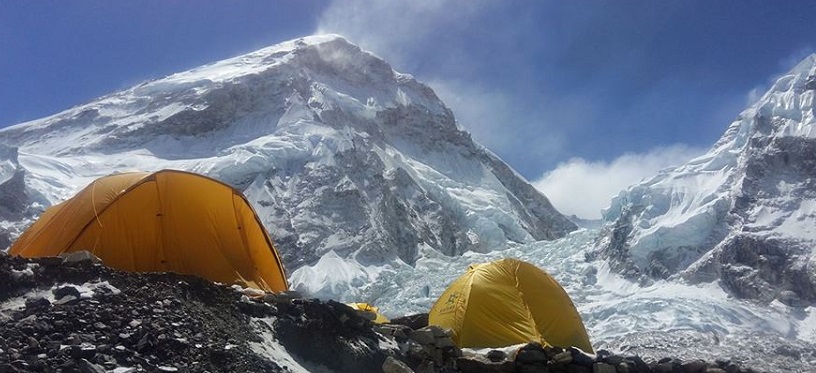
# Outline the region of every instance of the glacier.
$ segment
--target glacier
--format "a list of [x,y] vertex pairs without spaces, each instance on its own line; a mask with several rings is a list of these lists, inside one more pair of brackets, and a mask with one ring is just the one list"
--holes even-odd
[[[449,257],[437,254],[423,257],[414,266],[398,263],[349,271],[350,267],[359,265],[331,255],[311,268],[312,273],[298,272],[292,284],[308,294],[320,296],[339,293],[344,300],[362,300],[377,305],[386,316],[391,317],[427,312],[450,283],[465,272],[469,265],[507,258],[517,258],[534,264],[550,273],[564,288],[580,311],[594,348],[658,359],[671,356],[686,360],[703,359],[731,359],[749,366],[770,371],[807,372],[816,364],[816,354],[808,353],[816,348],[816,307],[791,307],[780,302],[764,305],[732,296],[716,283],[691,284],[673,280],[657,280],[645,287],[615,272],[604,260],[586,260],[594,251],[599,229],[581,229],[559,239],[520,245],[487,253],[469,252],[457,257]],[[795,351],[795,355],[787,356],[778,351]],[[349,278],[349,273],[367,273]]]

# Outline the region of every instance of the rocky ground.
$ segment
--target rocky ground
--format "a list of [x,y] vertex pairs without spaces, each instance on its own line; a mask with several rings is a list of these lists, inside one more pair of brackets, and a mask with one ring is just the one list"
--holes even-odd
[[393,324],[375,325],[364,315],[338,302],[303,299],[292,293],[273,295],[254,294],[247,290],[212,283],[195,277],[172,274],[134,274],[112,270],[87,257],[28,259],[12,257],[0,253],[0,372],[212,372],[406,372],[464,372],[721,373],[759,372],[732,361],[681,360],[670,358],[644,360],[636,356],[620,356],[601,351],[593,357],[577,350],[531,344],[500,350],[461,350],[455,347],[446,331],[427,325],[427,316],[419,315],[393,320]]

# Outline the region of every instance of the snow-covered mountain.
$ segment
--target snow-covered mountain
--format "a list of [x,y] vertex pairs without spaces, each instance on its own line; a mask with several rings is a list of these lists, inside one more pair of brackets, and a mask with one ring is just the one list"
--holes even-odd
[[709,152],[678,167],[664,170],[656,176],[629,188],[616,196],[604,214],[607,225],[599,241],[599,253],[610,261],[611,267],[629,277],[648,282],[655,278],[681,277],[694,283],[716,281],[733,295],[768,302],[776,299],[791,306],[816,303],[816,137],[815,97],[816,93],[816,55],[811,55],[778,80],[764,96],[740,114]]
[[[386,62],[336,35],[302,38],[135,86],[52,116],[0,130],[0,201],[10,200],[0,212],[7,243],[46,207],[64,200],[97,177],[115,172],[172,168],[202,173],[234,185],[247,195],[273,237],[290,271],[314,264],[322,257],[348,260],[361,268],[395,262],[412,264],[421,257],[440,254],[454,256],[468,251],[485,252],[514,244],[559,238],[577,227],[553,208],[550,202],[497,157],[473,141],[431,89],[408,75],[395,72]],[[368,271],[342,274],[350,281],[368,280]]]

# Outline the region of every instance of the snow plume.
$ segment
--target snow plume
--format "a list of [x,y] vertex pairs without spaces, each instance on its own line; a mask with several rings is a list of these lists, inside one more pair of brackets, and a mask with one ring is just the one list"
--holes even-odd
[[[541,123],[537,115],[541,113],[534,108],[530,108],[514,100],[511,94],[482,87],[472,83],[450,80],[433,80],[428,83],[447,106],[454,111],[457,121],[466,131],[470,132],[475,140],[489,149],[494,150],[509,162],[518,164],[515,154],[520,138],[520,130],[516,128],[522,123]],[[564,133],[554,126],[544,130],[529,131],[525,135],[524,158],[542,159],[553,158],[563,153],[567,140]],[[567,107],[563,107],[563,111],[558,113],[552,112],[553,116],[569,121],[582,114],[572,111]],[[538,102],[539,108],[547,104]]]
[[593,162],[580,158],[574,158],[557,166],[557,168],[545,174],[533,183],[534,186],[548,196],[555,207],[562,213],[589,219],[598,219],[603,208],[607,207],[612,197],[625,188],[647,177],[653,176],[658,170],[671,166],[681,164],[694,157],[703,153],[703,149],[694,148],[681,144],[656,148],[644,153],[627,153],[609,162],[600,161]]
[[[338,33],[352,40],[364,49],[374,51],[396,66],[404,69],[409,66],[401,66],[415,59],[414,55],[418,46],[429,40],[438,39],[441,31],[456,25],[469,25],[472,17],[479,14],[486,7],[476,2],[463,2],[427,0],[404,2],[382,1],[352,0],[348,1],[335,1],[321,14],[316,34]],[[455,7],[456,11],[449,11]],[[409,67],[408,71],[415,71]]]
[[[566,142],[565,132],[559,123],[576,123],[573,119],[557,113],[568,112],[557,98],[566,95],[562,91],[556,96],[538,86],[528,86],[529,80],[518,76],[531,76],[533,72],[521,73],[528,61],[544,47],[540,41],[531,45],[519,46],[536,23],[531,19],[520,19],[512,26],[498,23],[492,15],[500,11],[516,17],[518,10],[498,2],[468,2],[423,0],[406,2],[349,0],[333,2],[322,14],[316,33],[338,33],[388,61],[398,70],[415,74],[420,81],[427,82],[452,110],[461,126],[473,135],[475,140],[497,154],[523,175],[537,175],[547,168],[540,161],[554,159],[563,153]],[[496,74],[494,69],[486,70],[485,66],[499,66],[499,70],[516,72],[511,76]],[[590,111],[584,106],[579,114],[584,115]],[[572,99],[576,102],[587,102],[584,98]],[[525,144],[524,151],[520,151],[519,142]],[[503,84],[497,85],[492,81],[501,79]],[[484,25],[476,29],[472,25]],[[491,47],[485,48],[489,40]]]

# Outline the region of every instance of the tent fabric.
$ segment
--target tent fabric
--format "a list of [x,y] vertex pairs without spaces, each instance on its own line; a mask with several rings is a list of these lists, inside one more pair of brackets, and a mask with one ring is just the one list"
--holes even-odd
[[573,303],[564,289],[547,273],[531,264],[513,259],[503,259],[494,262],[471,265],[465,274],[454,281],[439,298],[429,312],[429,324],[452,329],[454,342],[460,347],[493,348],[535,341],[546,345],[567,347],[575,346],[589,353],[593,350],[583,323]]
[[379,308],[368,303],[347,303],[345,304],[355,310],[368,313],[373,314],[374,317],[373,322],[379,324],[388,323],[391,321],[379,312]]
[[235,283],[268,291],[288,290],[284,268],[268,234],[250,205],[242,193],[222,182],[197,174],[174,170],[163,170],[153,173],[124,173],[103,177],[94,181],[69,200],[48,209],[10,248],[10,254],[28,257],[54,256],[84,250],[90,251],[110,267],[121,270],[139,272],[159,272],[166,271],[196,275],[213,281],[231,284]]

